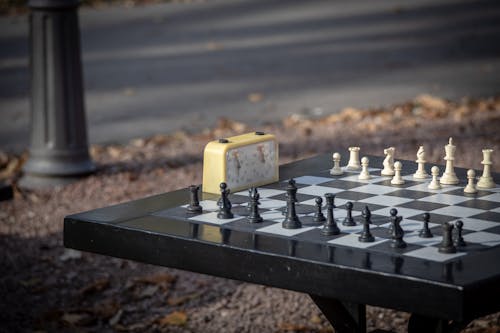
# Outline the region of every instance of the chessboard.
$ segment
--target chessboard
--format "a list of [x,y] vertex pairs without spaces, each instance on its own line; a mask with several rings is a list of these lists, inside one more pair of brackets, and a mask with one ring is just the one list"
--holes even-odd
[[[155,212],[151,215],[180,221],[215,227],[211,234],[228,244],[245,248],[264,249],[279,252],[280,240],[283,254],[297,256],[300,249],[307,248],[308,244],[319,244],[329,248],[359,249],[367,253],[386,255],[394,259],[398,257],[409,258],[426,262],[447,263],[500,246],[500,187],[480,191],[472,195],[463,193],[465,182],[455,185],[445,185],[439,190],[430,190],[426,187],[431,179],[415,180],[409,170],[403,173],[404,185],[391,185],[391,177],[380,176],[380,168],[369,168],[371,180],[358,180],[358,172],[346,171],[340,176],[332,176],[327,169],[297,175],[294,179],[297,187],[296,212],[303,225],[300,229],[284,229],[282,223],[285,218],[287,179],[257,188],[260,195],[259,212],[263,219],[262,223],[249,223],[249,195],[248,190],[230,194],[234,219],[221,219],[216,216],[219,210],[218,197],[209,195],[200,202],[203,209],[202,213],[194,214],[186,212],[187,204]],[[324,197],[326,193],[333,193],[335,197],[334,217],[341,233],[337,235],[326,236],[321,233],[323,223],[313,222],[316,196]],[[442,224],[446,222],[454,225],[459,219],[463,222],[462,234],[467,246],[460,247],[456,253],[440,253],[438,248],[442,240]],[[401,225],[404,231],[404,240],[408,245],[404,248],[391,248],[390,221],[390,210],[393,208],[397,209],[399,215],[403,217]],[[360,242],[358,238],[362,231],[362,211],[366,205],[372,213],[370,232],[375,236],[375,242]],[[423,227],[423,216],[426,212],[430,214],[429,228],[434,236],[430,238],[421,238],[418,233]],[[342,223],[346,216],[346,202],[353,202],[352,216],[356,222],[356,226],[346,226]],[[312,251],[306,259],[329,261],[327,250],[322,256],[321,251]],[[270,244],[267,248],[261,245],[256,247],[256,235]],[[295,245],[290,249],[289,240],[293,240]]]

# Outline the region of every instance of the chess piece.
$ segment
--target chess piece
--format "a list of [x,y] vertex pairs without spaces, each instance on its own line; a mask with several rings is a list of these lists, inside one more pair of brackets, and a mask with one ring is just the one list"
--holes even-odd
[[417,158],[416,162],[418,165],[417,169],[413,176],[413,178],[418,179],[424,179],[430,176],[425,172],[425,162],[426,164],[425,155],[425,151],[423,146],[420,146],[417,152]]
[[394,185],[401,185],[405,183],[405,182],[401,175],[402,168],[402,164],[400,161],[396,161],[394,164],[394,168],[395,172],[394,176],[391,181],[391,184]]
[[394,159],[395,147],[390,147],[385,149],[384,148],[384,153],[386,156],[383,162],[383,170],[381,171],[381,175],[384,176],[393,176],[394,174]]
[[[391,213],[391,238],[392,240],[390,246],[393,248],[404,248],[408,245],[403,241],[404,232],[400,224],[402,220],[402,216],[396,216],[397,214],[397,210],[393,208],[390,213]],[[393,210],[395,211],[393,215]]]
[[462,247],[466,246],[466,243],[462,235],[463,227],[463,222],[460,220],[458,220],[455,224],[455,225],[457,229],[456,236],[454,241],[454,245],[457,247]]
[[481,163],[484,167],[483,168],[483,173],[478,182],[477,185],[478,188],[493,188],[496,186],[491,175],[491,167],[492,163],[491,156],[493,149],[484,149],[482,150],[483,154],[483,159]]
[[399,217],[397,216],[398,212],[397,209],[393,208],[390,211],[390,224],[388,229],[388,233],[390,236],[393,232],[393,230],[396,220],[402,220],[402,218],[400,215]]
[[370,172],[369,174],[368,167],[369,161],[368,157],[363,157],[361,160],[362,171],[361,172],[358,177],[359,180],[369,180],[371,177]]
[[355,226],[356,224],[352,216],[353,204],[351,201],[349,201],[345,204],[346,208],[346,214],[347,214],[343,222],[341,223],[345,226]]
[[455,158],[454,155],[457,147],[453,144],[453,140],[450,136],[449,142],[445,147],[445,155],[444,159],[446,162],[445,171],[440,180],[440,184],[451,185],[458,184],[459,181],[454,171],[454,162]]
[[256,188],[253,192],[253,194],[249,203],[250,211],[250,215],[249,213],[248,219],[250,223],[259,223],[263,221],[263,218],[260,216],[258,208],[260,195],[257,191]]
[[187,208],[187,212],[191,214],[200,213],[202,212],[202,207],[199,203],[198,192],[200,187],[196,185],[190,185],[189,188],[190,198],[190,202]]
[[287,202],[286,211],[286,215],[285,219],[282,224],[282,227],[286,229],[297,229],[303,227],[296,213],[295,204],[297,200],[296,196],[297,188],[293,179],[290,179],[286,189],[287,193],[286,198]]
[[359,155],[360,147],[349,147],[348,149],[350,153],[350,157],[348,163],[346,167],[347,170],[358,170],[361,168],[359,159]]
[[224,181],[220,185],[221,197],[219,201],[220,205],[220,208],[218,213],[217,216],[219,219],[230,219],[234,217],[233,213],[231,211],[231,207],[232,207],[231,203],[228,198],[230,191],[231,190],[227,189],[227,185]]
[[428,189],[434,190],[438,190],[441,189],[441,185],[439,181],[438,180],[438,176],[440,171],[438,166],[433,166],[431,169],[432,180],[431,181],[428,186]]
[[453,225],[449,224],[448,222],[444,222],[442,226],[443,230],[442,241],[438,249],[438,252],[451,254],[452,253],[456,253],[456,249],[453,243],[452,239],[452,235]]
[[343,171],[341,167],[340,166],[341,155],[337,152],[335,152],[332,156],[334,165],[333,166],[331,170],[330,168],[330,174],[333,175],[342,175],[343,173]]
[[[249,213],[251,209],[251,205],[250,205],[252,198],[253,197],[255,192],[258,192],[256,187],[252,187],[248,189],[248,194],[249,202],[246,208]],[[258,203],[260,206],[260,201]],[[260,194],[259,197],[260,199]]]
[[340,230],[337,225],[334,218],[333,210],[335,207],[334,201],[335,197],[335,195],[331,193],[326,193],[325,195],[327,210],[327,218],[325,223],[321,231],[322,234],[330,236],[331,235],[336,235],[340,234]]
[[315,198],[316,207],[316,211],[314,215],[313,220],[315,222],[322,222],[326,221],[326,219],[322,211],[322,202],[323,202],[322,198],[318,196],[318,197]]
[[475,172],[473,169],[469,169],[467,172],[467,176],[468,182],[465,188],[464,189],[464,193],[468,193],[470,194],[477,193],[477,191],[476,187],[474,183],[475,176]]
[[364,219],[363,224],[363,230],[361,234],[357,239],[361,242],[373,242],[376,240],[373,236],[370,231],[371,217],[371,213],[367,205],[364,209],[362,215]]
[[423,227],[419,232],[419,237],[422,238],[431,238],[434,236],[429,228],[428,224],[430,220],[430,214],[427,212],[423,214],[423,220],[424,222]]

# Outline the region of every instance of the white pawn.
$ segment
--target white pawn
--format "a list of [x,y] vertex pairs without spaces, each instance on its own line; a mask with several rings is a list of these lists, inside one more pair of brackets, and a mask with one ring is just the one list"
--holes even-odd
[[330,170],[330,174],[333,175],[342,175],[343,173],[343,171],[340,166],[341,155],[337,152],[336,152],[332,155],[334,166]]
[[394,168],[395,174],[391,181],[391,184],[396,185],[401,185],[405,183],[405,182],[401,175],[402,168],[402,164],[400,161],[396,161],[394,164]]
[[441,189],[441,186],[439,181],[438,180],[438,176],[440,171],[439,168],[440,167],[434,166],[431,169],[431,171],[432,179],[428,186],[429,189],[436,190]]
[[359,155],[360,147],[349,147],[348,149],[350,152],[350,157],[348,163],[346,167],[347,170],[358,170],[361,168],[359,160]]
[[468,180],[467,186],[464,188],[464,192],[467,193],[477,193],[477,190],[475,184],[474,185],[475,172],[473,169],[469,169],[467,172],[467,176]]
[[360,173],[358,177],[359,180],[368,180],[372,177],[371,176],[368,170],[369,159],[367,157],[363,157],[361,160],[362,171]]

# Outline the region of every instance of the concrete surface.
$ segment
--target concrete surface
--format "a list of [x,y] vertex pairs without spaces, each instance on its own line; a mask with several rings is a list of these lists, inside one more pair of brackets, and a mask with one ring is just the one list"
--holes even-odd
[[[459,1],[427,0],[415,2],[389,1],[254,0],[242,1],[211,1],[162,4],[134,8],[116,7],[80,10],[88,124],[91,142],[111,142],[183,129],[197,131],[214,124],[217,117],[224,116],[256,125],[279,120],[288,115],[296,113],[323,115],[336,112],[347,106],[358,107],[388,105],[410,99],[421,93],[430,93],[454,99],[464,96],[488,96],[500,92],[500,1]],[[28,16],[0,17],[0,149],[22,150],[28,146],[29,119]]]

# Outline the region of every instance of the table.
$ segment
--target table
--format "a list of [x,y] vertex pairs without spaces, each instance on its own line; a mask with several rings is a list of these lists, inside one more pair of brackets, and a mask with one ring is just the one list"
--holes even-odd
[[[393,252],[378,245],[371,248],[360,248],[345,246],[335,237],[318,241],[305,237],[306,233],[289,236],[262,232],[264,228],[257,230],[243,219],[227,224],[203,223],[199,217],[186,221],[179,207],[188,203],[188,191],[184,189],[68,216],[64,219],[64,245],[69,248],[249,282],[307,293],[325,315],[337,332],[366,332],[365,311],[366,305],[380,306],[412,313],[408,327],[408,332],[458,332],[476,317],[500,311],[500,218],[499,188],[459,200],[463,187],[442,189],[446,197],[456,199],[461,210],[477,217],[486,216],[489,221],[473,217],[464,219],[473,230],[469,230],[465,238],[473,243],[449,259],[428,260],[412,255],[424,247],[416,243],[409,244],[408,252]],[[302,189],[319,188],[322,184],[309,184],[311,179],[329,178],[328,169],[331,165],[331,155],[326,154],[280,166],[281,182],[295,176],[298,184],[303,180]],[[375,182],[378,178],[352,189],[356,182],[351,175],[347,191],[336,189],[338,197],[353,193],[356,189],[379,188],[385,184]],[[403,170],[408,184],[403,188],[396,188],[397,193],[409,193],[412,189],[411,173],[416,169],[414,162],[403,161]],[[384,230],[384,217],[377,218],[374,214],[374,232]],[[474,239],[486,233],[494,239],[476,245]],[[436,213],[450,208],[441,203],[432,203]],[[216,196],[203,193],[202,202],[215,202]],[[402,211],[411,211],[405,205],[422,203],[406,200],[405,204],[397,206]],[[383,158],[370,156],[371,165],[381,165]],[[458,178],[465,179],[466,170],[455,168]],[[486,202],[490,211],[480,214],[479,210]],[[236,205],[245,197],[233,195]],[[432,196],[442,197],[442,193],[428,193]],[[499,174],[493,174],[495,181],[499,183]],[[280,188],[275,184],[271,184],[269,190]],[[412,193],[420,194],[420,200],[424,192],[420,190]],[[372,197],[376,195],[367,194],[359,198]],[[432,229],[439,234],[439,226]],[[359,201],[373,202],[367,198]],[[372,169],[374,175],[380,171]]]

